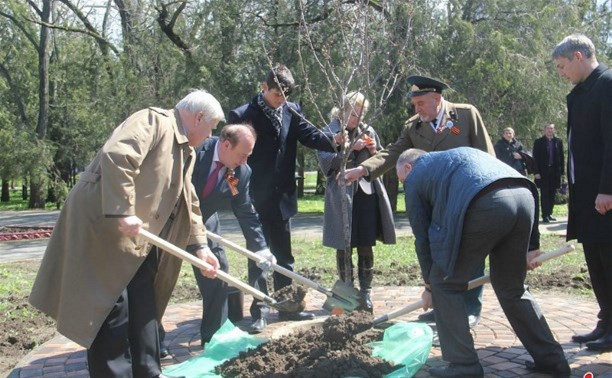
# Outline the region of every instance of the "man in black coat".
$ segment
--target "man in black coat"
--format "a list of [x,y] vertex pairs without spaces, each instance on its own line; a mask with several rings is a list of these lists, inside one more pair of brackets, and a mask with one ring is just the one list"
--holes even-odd
[[567,240],[577,239],[582,243],[594,293],[600,308],[597,326],[591,333],[572,336],[575,342],[586,342],[589,349],[596,350],[612,350],[612,211],[612,139],[612,71],[596,60],[594,44],[584,35],[576,34],[567,37],[555,47],[552,53],[559,74],[575,85],[567,97],[568,119],[568,142],[569,214],[567,234]]
[[[251,182],[251,191],[253,202],[261,220],[266,240],[279,265],[293,271],[294,259],[291,248],[290,220],[297,212],[297,193],[295,179],[297,145],[298,141],[307,147],[319,150],[334,152],[338,142],[342,141],[341,132],[335,136],[322,132],[304,120],[299,105],[285,101],[295,86],[295,82],[289,69],[283,65],[278,65],[269,71],[266,81],[262,83],[262,91],[253,98],[251,102],[243,105],[231,111],[228,117],[229,123],[248,123],[252,124],[258,136],[253,152],[247,162],[254,172]],[[312,314],[279,312],[280,320],[304,320],[313,318]],[[278,290],[292,283],[290,278],[274,273],[274,289]]]
[[554,136],[555,130],[555,124],[548,124],[545,127],[543,136],[535,140],[533,147],[533,157],[537,164],[537,171],[535,174],[535,181],[541,191],[541,206],[543,223],[547,223],[551,221],[557,221],[552,216],[556,191],[561,186],[561,178],[564,174],[564,158],[563,145],[562,140]]
[[[227,124],[221,131],[219,138],[211,137],[196,149],[196,160],[192,180],[198,196],[203,219],[208,230],[218,235],[221,233],[218,211],[224,209],[231,209],[236,217],[246,240],[246,248],[273,261],[273,257],[268,249],[258,215],[252,204],[249,191],[249,184],[251,176],[251,169],[246,163],[253,150],[256,139],[255,131],[248,125]],[[200,329],[202,346],[208,341],[227,319],[227,284],[221,280],[205,278],[195,266],[194,272],[199,289],[203,299],[203,315]],[[253,261],[249,260],[249,281],[251,285],[267,294],[265,284],[266,277]],[[228,272],[228,262],[223,246],[208,239],[209,246],[219,261],[221,270]],[[250,329],[254,334],[263,331],[266,323],[254,321]],[[259,306],[251,306],[251,314],[254,319],[261,319]],[[230,178],[232,170],[234,179]]]

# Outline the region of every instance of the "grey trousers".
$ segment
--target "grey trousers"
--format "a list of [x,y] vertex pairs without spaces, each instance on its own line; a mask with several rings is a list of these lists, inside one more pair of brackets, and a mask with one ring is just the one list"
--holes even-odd
[[562,348],[555,340],[539,307],[532,296],[524,285],[526,273],[526,257],[534,216],[534,199],[529,189],[518,187],[496,189],[475,200],[468,208],[464,221],[462,239],[454,271],[448,278],[435,264],[430,272],[433,303],[436,313],[436,322],[443,359],[452,363],[465,364],[477,363],[478,358],[469,328],[463,294],[467,288],[467,283],[489,254],[491,283],[504,312],[516,334],[537,364],[545,365],[554,364],[565,360]]

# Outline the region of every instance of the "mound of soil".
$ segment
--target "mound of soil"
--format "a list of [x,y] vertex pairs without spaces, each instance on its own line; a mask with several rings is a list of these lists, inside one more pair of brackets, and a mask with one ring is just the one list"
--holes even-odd
[[370,329],[373,319],[371,314],[364,312],[354,312],[337,316],[330,316],[324,323],[322,328],[314,328],[265,343],[255,349],[242,353],[237,357],[224,363],[217,368],[216,373],[226,377],[234,377],[257,378],[261,377],[286,378],[292,377],[307,378],[325,378],[353,376],[366,377],[381,377],[399,368],[382,359],[371,356],[371,349],[366,344],[382,337],[382,331]]

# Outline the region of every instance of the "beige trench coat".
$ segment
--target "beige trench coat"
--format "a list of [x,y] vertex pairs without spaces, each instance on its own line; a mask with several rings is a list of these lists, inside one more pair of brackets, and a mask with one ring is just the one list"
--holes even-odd
[[478,111],[474,106],[467,104],[455,104],[444,100],[445,112],[440,125],[447,126],[441,133],[436,133],[428,122],[422,122],[417,114],[406,121],[405,126],[396,142],[390,144],[383,150],[361,164],[369,171],[368,181],[377,178],[388,170],[394,168],[400,154],[410,148],[418,148],[427,152],[436,151],[442,151],[458,147],[474,147],[495,156],[495,151],[489,135]]
[[[194,162],[194,150],[189,146],[176,111],[150,108],[135,113],[118,126],[69,194],[49,242],[30,296],[31,304],[57,321],[58,332],[87,348],[91,345],[103,322],[150,250],[150,246],[144,240],[123,236],[118,230],[117,216],[137,215],[144,223],[144,228],[158,235],[178,202],[177,214],[166,240],[184,249],[187,245],[206,243],[205,230],[201,220],[199,205],[191,180]],[[181,260],[163,252],[155,283],[158,317],[161,318],[178,277]]]

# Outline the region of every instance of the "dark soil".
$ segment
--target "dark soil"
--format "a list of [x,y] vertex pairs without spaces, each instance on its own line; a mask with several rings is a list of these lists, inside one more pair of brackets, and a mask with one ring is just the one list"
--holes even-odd
[[0,375],[4,376],[2,372],[8,373],[24,356],[35,348],[56,335],[55,324],[53,320],[33,308],[28,302],[28,297],[19,297],[9,296],[8,301],[11,304],[4,315],[0,317]]
[[304,311],[306,303],[305,302],[305,298],[307,291],[304,287],[296,285],[289,285],[273,293],[273,298],[279,303],[279,309],[289,312],[299,312]]
[[314,328],[265,343],[255,349],[242,353],[237,357],[222,364],[216,372],[225,377],[257,378],[261,377],[286,378],[292,377],[307,378],[325,378],[353,376],[366,377],[381,377],[399,368],[380,358],[371,356],[371,349],[366,344],[381,337],[382,331],[370,329],[373,319],[371,314],[364,312],[353,312],[352,314],[329,317],[324,323],[322,328]]

